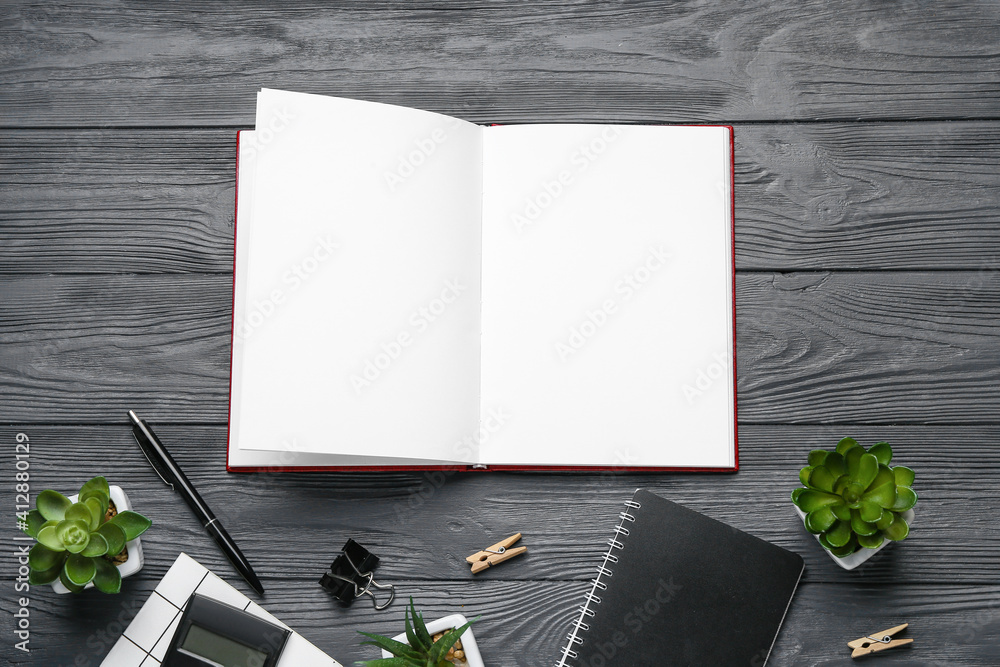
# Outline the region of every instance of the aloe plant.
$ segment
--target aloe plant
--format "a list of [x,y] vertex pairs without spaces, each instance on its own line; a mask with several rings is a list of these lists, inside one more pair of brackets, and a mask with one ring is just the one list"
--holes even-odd
[[127,542],[133,540],[147,530],[152,523],[149,519],[133,511],[120,511],[108,520],[107,515],[111,503],[109,486],[105,477],[96,477],[83,484],[76,502],[53,490],[43,490],[36,499],[36,508],[26,515],[24,531],[38,541],[28,553],[29,568],[29,583],[39,585],[51,583],[58,579],[72,592],[81,592],[91,581],[97,589],[105,593],[119,593],[121,585],[121,575],[110,559],[120,554]]
[[889,467],[893,451],[887,442],[878,442],[867,450],[854,439],[849,437],[841,440],[834,451],[816,450],[810,452],[807,466],[800,470],[800,480],[805,488],[797,488],[791,493],[792,500],[806,515],[804,521],[807,530],[819,536],[820,543],[836,557],[845,557],[863,548],[877,549],[885,540],[900,541],[907,537],[910,528],[902,515],[917,503],[917,495],[912,489],[915,471],[903,466]]
[[405,631],[408,643],[403,643],[388,637],[359,631],[359,633],[370,639],[361,644],[373,645],[391,653],[395,657],[357,662],[368,667],[454,667],[454,663],[445,658],[463,634],[477,618],[445,633],[436,641],[432,640],[421,614],[415,610],[412,596],[405,612]]

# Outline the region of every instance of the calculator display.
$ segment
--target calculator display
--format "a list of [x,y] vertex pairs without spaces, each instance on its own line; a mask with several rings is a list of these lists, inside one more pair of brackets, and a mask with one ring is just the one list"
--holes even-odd
[[195,593],[189,599],[160,667],[277,667],[282,651],[291,632],[287,629],[237,607]]
[[207,664],[213,667],[263,667],[268,657],[268,654],[192,623],[180,648],[182,652],[205,660]]

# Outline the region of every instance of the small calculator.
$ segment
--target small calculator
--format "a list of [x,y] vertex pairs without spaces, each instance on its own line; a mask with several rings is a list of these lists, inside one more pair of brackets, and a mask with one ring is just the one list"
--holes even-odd
[[235,607],[194,593],[189,600],[173,638],[162,663],[162,667],[276,667],[290,631]]

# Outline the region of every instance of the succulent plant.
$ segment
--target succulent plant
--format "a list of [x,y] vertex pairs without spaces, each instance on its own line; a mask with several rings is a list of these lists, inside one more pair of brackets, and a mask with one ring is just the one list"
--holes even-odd
[[120,511],[108,520],[107,515],[111,502],[109,485],[105,477],[95,477],[82,486],[76,503],[54,490],[43,490],[36,499],[36,508],[26,515],[24,531],[38,541],[29,551],[29,583],[39,585],[51,583],[58,579],[72,592],[81,592],[89,582],[104,593],[119,593],[121,585],[121,575],[110,559],[120,554],[127,542],[136,538],[149,528],[152,521],[133,511]]
[[810,452],[807,466],[800,470],[800,481],[806,487],[794,489],[791,500],[806,514],[804,522],[808,531],[819,536],[819,542],[835,556],[844,557],[864,548],[874,549],[882,545],[885,539],[899,541],[907,538],[909,527],[902,515],[917,503],[917,494],[911,489],[915,476],[914,471],[904,466],[889,467],[893,452],[888,442],[879,442],[866,450],[854,438],[841,439],[835,451],[815,450]]
[[394,657],[356,663],[370,667],[454,667],[454,663],[445,658],[461,636],[478,618],[446,632],[436,641],[432,640],[421,614],[415,610],[412,596],[409,605],[405,612],[405,630],[408,643],[403,643],[388,637],[358,631],[371,640],[361,644],[373,645],[390,652]]

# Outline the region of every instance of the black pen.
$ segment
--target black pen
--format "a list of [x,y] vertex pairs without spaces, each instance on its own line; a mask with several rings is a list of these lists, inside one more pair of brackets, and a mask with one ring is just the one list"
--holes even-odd
[[128,414],[133,424],[133,435],[150,464],[165,483],[181,495],[202,523],[206,530],[218,544],[231,562],[253,589],[262,595],[264,591],[261,583],[248,562],[234,542],[196,491],[159,440],[146,423],[137,416],[134,411],[129,410]]

